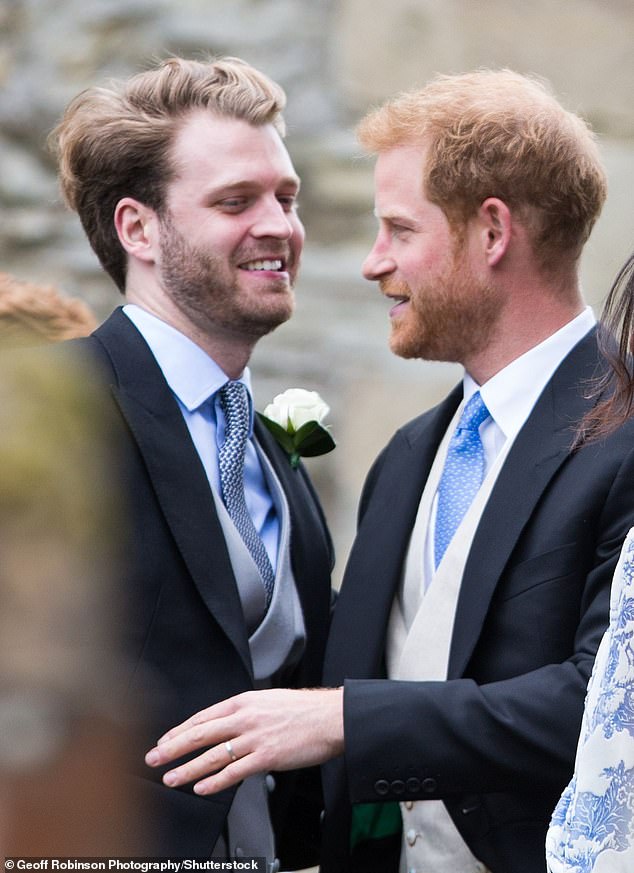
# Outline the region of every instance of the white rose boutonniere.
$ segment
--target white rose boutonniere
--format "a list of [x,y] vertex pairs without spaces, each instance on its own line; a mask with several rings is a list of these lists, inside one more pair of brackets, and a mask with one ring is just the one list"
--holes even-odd
[[322,423],[329,412],[329,407],[317,392],[298,388],[291,388],[276,396],[271,404],[266,407],[260,418],[290,457],[291,466],[296,469],[302,457],[312,457],[328,453],[336,447],[336,443],[327,429]]

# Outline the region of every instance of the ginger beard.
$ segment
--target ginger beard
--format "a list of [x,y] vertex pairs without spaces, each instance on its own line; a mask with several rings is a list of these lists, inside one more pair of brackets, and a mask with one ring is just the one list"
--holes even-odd
[[[225,257],[202,250],[188,241],[176,228],[168,214],[161,219],[160,249],[161,253],[161,277],[164,290],[189,320],[205,333],[219,329],[239,335],[258,338],[267,334],[290,318],[294,310],[295,300],[292,288],[297,270],[297,260],[286,243],[272,239],[266,242],[266,255],[253,249],[237,251],[230,265]],[[238,265],[254,261],[261,257],[271,258],[277,255],[284,260],[289,276],[269,281],[260,293],[243,287],[240,281],[240,269]]]
[[402,280],[391,275],[380,280],[381,291],[388,297],[403,297],[408,301],[401,312],[397,311],[391,318],[390,348],[398,357],[464,363],[483,351],[490,342],[501,314],[503,302],[500,292],[478,279],[456,249],[452,254],[448,268],[434,278],[426,280],[412,287]]

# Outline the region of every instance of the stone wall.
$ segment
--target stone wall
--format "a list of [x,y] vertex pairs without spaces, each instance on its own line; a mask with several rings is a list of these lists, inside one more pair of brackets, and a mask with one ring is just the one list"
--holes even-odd
[[459,367],[399,361],[387,352],[387,308],[374,287],[360,280],[359,267],[373,237],[371,163],[359,158],[351,130],[357,118],[370,106],[395,91],[424,81],[435,72],[453,72],[480,66],[505,66],[546,76],[567,105],[588,115],[600,135],[611,186],[609,201],[584,257],[583,274],[588,298],[597,305],[634,241],[634,116],[632,112],[634,19],[630,0],[414,0],[55,0],[0,0],[0,268],[28,279],[51,281],[70,294],[82,296],[104,317],[120,299],[100,270],[74,217],[59,204],[54,169],[45,149],[45,138],[68,100],[82,88],[109,76],[127,76],[155,58],[172,52],[195,57],[208,52],[242,56],[280,81],[288,92],[289,147],[303,179],[302,214],[309,235],[295,319],[259,345],[254,358],[256,396],[260,407],[285,386],[298,385],[319,389],[332,406],[332,423],[339,446],[335,454],[309,462],[329,512],[342,567],[353,531],[356,502],[363,476],[372,458],[400,422],[439,399],[460,375]]

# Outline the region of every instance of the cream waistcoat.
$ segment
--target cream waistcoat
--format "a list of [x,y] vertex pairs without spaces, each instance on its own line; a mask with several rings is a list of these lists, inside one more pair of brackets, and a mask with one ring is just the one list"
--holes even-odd
[[[400,680],[446,680],[455,613],[464,569],[480,518],[510,447],[510,441],[504,446],[489,470],[471,506],[465,515],[432,579],[427,591],[423,593],[423,557],[433,501],[442,472],[450,438],[459,416],[457,412],[439,448],[424,489],[409,545],[401,587],[394,601],[389,621],[386,653],[389,678]],[[401,873],[483,873],[487,869],[472,854],[459,833],[441,800],[402,803],[403,835],[400,869]]]

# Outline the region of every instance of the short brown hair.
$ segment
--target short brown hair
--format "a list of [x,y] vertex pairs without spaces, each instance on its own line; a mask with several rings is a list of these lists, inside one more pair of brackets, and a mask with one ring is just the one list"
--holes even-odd
[[577,258],[603,206],[608,187],[594,134],[582,118],[563,108],[543,81],[508,70],[482,70],[456,75],[439,75],[423,89],[402,93],[367,115],[358,126],[358,138],[366,150],[375,154],[402,145],[423,144],[429,148],[425,173],[425,196],[442,208],[455,230],[465,224],[487,197],[498,197],[512,209],[517,210],[530,232],[535,253],[544,268],[566,252]]
[[58,158],[61,188],[67,205],[78,213],[87,236],[102,265],[122,292],[125,287],[126,255],[118,239],[113,221],[116,204],[125,196],[133,197],[159,213],[164,209],[166,188],[175,173],[170,161],[170,148],[184,118],[195,109],[207,109],[220,116],[244,120],[253,125],[273,124],[283,137],[285,131],[282,113],[286,99],[283,89],[266,76],[240,59],[230,58],[202,61],[169,58],[155,68],[138,74],[123,82],[110,82],[107,87],[90,88],[82,92],[69,104],[61,121],[50,136],[50,142]]

